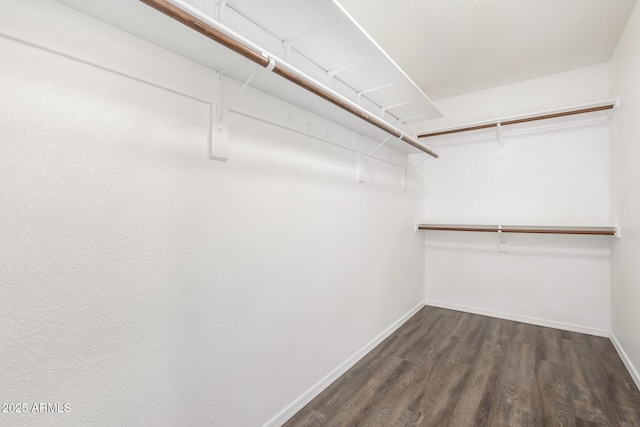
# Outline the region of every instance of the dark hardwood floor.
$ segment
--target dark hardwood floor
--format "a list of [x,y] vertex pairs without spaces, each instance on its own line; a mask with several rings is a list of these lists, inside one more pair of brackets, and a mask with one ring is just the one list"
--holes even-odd
[[431,307],[425,307],[288,421],[284,426],[510,426],[640,426],[640,394],[609,339]]

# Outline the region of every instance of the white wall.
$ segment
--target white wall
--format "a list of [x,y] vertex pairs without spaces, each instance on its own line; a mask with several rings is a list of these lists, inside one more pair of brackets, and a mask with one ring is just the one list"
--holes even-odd
[[[367,184],[356,184],[354,153],[231,112],[231,158],[226,164],[207,160],[208,106],[203,103],[0,36],[0,118],[0,342],[0,394],[2,402],[70,404],[69,414],[0,414],[0,425],[261,425],[292,404],[315,385],[390,327],[423,302],[424,263],[421,241],[412,228],[421,210],[422,176],[410,174],[407,190],[401,190],[401,168],[370,160],[371,176]],[[52,3],[31,1],[30,22],[50,23],[62,29],[61,33],[29,33],[17,12],[0,23],[26,37],[92,56],[92,60],[204,96],[210,96],[214,73]],[[19,1],[2,5],[19,8]]]
[[[425,222],[452,223],[595,225],[609,223],[609,124],[601,121],[570,127],[548,127],[555,122],[540,122],[519,127],[505,127],[504,136],[509,158],[498,159],[496,129],[476,134],[462,134],[430,141],[442,158],[426,165],[426,199]],[[427,303],[601,335],[608,334],[610,318],[610,246],[613,240],[609,237],[534,235],[506,235],[508,253],[498,253],[498,237],[492,233],[425,232]],[[432,129],[609,99],[608,64],[602,64],[568,72],[441,100],[437,103],[447,118],[428,124]],[[606,119],[605,115],[595,115],[594,120]],[[585,117],[571,119],[584,121]]]
[[611,165],[612,195],[612,218],[623,226],[624,234],[612,253],[612,338],[638,385],[640,388],[640,335],[638,328],[640,321],[640,261],[640,171],[638,167],[640,160],[640,149],[638,142],[640,135],[640,83],[638,77],[640,73],[640,7],[636,5],[611,59],[611,95],[620,97],[622,107],[613,119],[611,126],[611,140],[612,144]]
[[450,126],[455,126],[469,122],[495,119],[513,115],[528,114],[533,112],[609,99],[608,64],[599,64],[552,75],[438,100],[437,105],[442,112],[444,117],[426,122],[428,128],[432,129]]

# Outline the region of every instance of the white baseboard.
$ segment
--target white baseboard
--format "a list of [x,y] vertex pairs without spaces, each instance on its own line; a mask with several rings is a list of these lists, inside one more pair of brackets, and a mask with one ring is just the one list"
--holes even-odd
[[273,427],[280,426],[295,414],[332,383],[378,345],[394,332],[421,309],[425,306],[425,302],[422,301],[372,340],[362,348],[304,393],[271,419],[265,423],[263,427]]
[[630,359],[627,355],[622,346],[613,333],[612,331],[610,334],[610,339],[613,345],[624,364],[630,374],[638,389],[640,389],[640,375],[638,371]]
[[526,323],[546,327],[604,337],[609,337],[611,333],[607,330],[572,324],[514,314],[501,312],[466,306],[431,300],[427,300],[425,305],[477,314],[496,318]]

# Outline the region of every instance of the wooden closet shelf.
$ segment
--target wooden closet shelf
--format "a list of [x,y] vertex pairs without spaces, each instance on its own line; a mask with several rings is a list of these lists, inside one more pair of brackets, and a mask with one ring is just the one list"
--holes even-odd
[[553,110],[549,110],[537,113],[492,120],[487,122],[473,123],[450,128],[424,131],[417,134],[418,138],[426,138],[484,129],[501,127],[542,120],[545,120],[595,112],[612,110],[618,107],[618,99],[611,99],[603,101],[587,104],[579,106]]

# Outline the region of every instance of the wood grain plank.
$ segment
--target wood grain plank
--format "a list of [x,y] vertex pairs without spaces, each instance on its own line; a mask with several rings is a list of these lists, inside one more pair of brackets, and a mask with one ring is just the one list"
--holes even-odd
[[607,421],[609,417],[606,403],[607,397],[602,394],[602,389],[597,385],[602,381],[599,370],[590,349],[585,340],[575,336],[573,339],[563,341],[563,349],[567,362],[566,366],[569,371],[572,382],[572,390],[574,398],[574,405],[577,418],[582,420],[596,423],[602,426],[613,426]]
[[496,391],[496,384],[499,374],[499,370],[502,365],[502,359],[492,355],[490,351],[486,351],[481,353],[472,366],[472,369],[456,403],[452,413],[451,420],[452,425],[471,426],[482,426],[487,425],[487,417],[490,410],[490,403]]
[[349,395],[343,394],[344,399],[331,407],[322,408],[316,407],[316,410],[324,415],[331,424],[340,425],[361,425],[365,418],[366,419],[379,403],[380,396],[385,390],[388,383],[394,381],[400,374],[406,362],[402,359],[393,357],[387,359],[371,377],[364,381],[358,381],[359,386],[354,389]]
[[640,393],[608,339],[431,307],[425,307],[287,422],[284,426],[485,426],[489,427],[538,426],[640,426]]
[[463,363],[454,363],[453,365],[449,365],[446,370],[437,370],[430,377],[419,406],[414,413],[414,419],[410,425],[414,426],[433,427],[447,425],[449,420],[453,414],[454,409],[458,399],[471,370],[471,365]]
[[291,425],[309,427],[318,427],[326,425],[326,417],[315,410],[310,409],[305,411],[299,412],[295,417],[288,421],[286,425]]
[[531,426],[535,425],[536,418],[534,414],[532,390],[534,386],[535,362],[535,354],[531,348],[531,344],[513,341],[508,348],[496,388],[495,397],[490,408],[487,425]]
[[570,426],[574,426],[576,417],[573,402],[573,397],[571,393],[571,387],[567,377],[566,371],[562,365],[545,360],[541,360],[537,366],[536,379],[537,387],[541,393],[543,405],[542,409],[542,425]]

